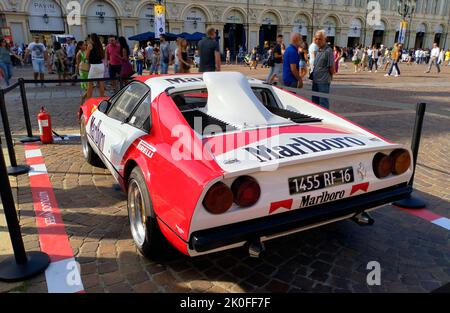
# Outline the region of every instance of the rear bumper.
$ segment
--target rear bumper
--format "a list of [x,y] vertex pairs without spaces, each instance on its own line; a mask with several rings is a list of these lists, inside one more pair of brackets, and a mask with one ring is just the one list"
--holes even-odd
[[374,207],[388,204],[406,197],[412,192],[412,187],[404,184],[341,200],[297,210],[256,219],[199,231],[192,233],[189,243],[189,248],[199,253],[238,243],[247,241],[266,236],[270,236],[285,232],[336,219],[347,216],[350,214],[357,214]]

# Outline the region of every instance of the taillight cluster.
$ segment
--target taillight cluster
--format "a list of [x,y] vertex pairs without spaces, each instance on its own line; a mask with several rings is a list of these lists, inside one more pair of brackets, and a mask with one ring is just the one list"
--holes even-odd
[[395,175],[399,175],[405,173],[411,165],[411,157],[408,151],[404,149],[396,149],[388,155],[380,152],[375,155],[373,161],[373,169],[374,173],[377,178],[382,178],[386,177],[391,174]]
[[253,178],[249,176],[240,176],[232,184],[230,189],[224,182],[218,182],[211,186],[204,198],[203,204],[207,211],[213,214],[220,214],[224,213],[231,208],[233,202],[237,204],[240,207],[244,208],[252,206],[259,200],[261,193],[261,189],[257,181]]

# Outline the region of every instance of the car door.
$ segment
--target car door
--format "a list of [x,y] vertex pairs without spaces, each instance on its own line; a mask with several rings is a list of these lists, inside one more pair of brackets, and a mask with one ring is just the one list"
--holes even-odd
[[[143,83],[139,82],[132,82],[127,86],[116,96],[111,99],[111,105],[108,110],[104,113],[99,110],[94,112],[87,126],[87,130],[95,150],[114,176],[118,179],[118,173],[121,169],[123,156],[134,141],[139,138],[148,133],[144,127],[137,127],[134,125],[138,119],[133,114],[138,111],[139,105],[145,100],[149,107],[148,97],[150,93],[149,87]],[[146,115],[146,112],[141,113]]]

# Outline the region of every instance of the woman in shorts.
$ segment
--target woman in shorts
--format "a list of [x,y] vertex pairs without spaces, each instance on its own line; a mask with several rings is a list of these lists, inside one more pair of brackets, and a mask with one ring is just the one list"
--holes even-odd
[[[90,66],[88,77],[90,79],[99,79],[104,78],[105,67],[103,62],[104,56],[104,52],[103,47],[97,34],[93,33],[90,37],[90,39],[86,53],[86,58],[88,59]],[[105,97],[105,86],[104,81],[98,81],[99,93],[99,97]],[[93,82],[89,82],[87,91],[86,96],[87,100],[91,98],[93,93]]]

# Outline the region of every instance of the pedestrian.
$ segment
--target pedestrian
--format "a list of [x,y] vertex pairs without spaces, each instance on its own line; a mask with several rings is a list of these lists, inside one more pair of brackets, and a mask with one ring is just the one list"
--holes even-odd
[[154,49],[151,42],[149,42],[151,41],[147,42],[147,48],[146,46],[145,51],[146,67],[149,72],[150,71],[152,62],[151,63],[153,51]]
[[391,76],[392,73],[395,68],[396,72],[395,77],[399,77],[400,75],[400,70],[398,64],[399,60],[400,62],[401,54],[401,44],[396,43],[394,46],[394,48],[392,50],[391,56],[392,60],[392,64],[388,73],[384,75],[387,77]]
[[[329,45],[327,45],[327,37],[325,31],[321,30],[315,34],[315,41],[319,48],[315,61],[313,75],[312,91],[315,92],[326,93],[330,93],[330,88],[332,79],[335,72],[335,65],[333,51]],[[322,97],[313,96],[312,99],[313,102],[329,110],[329,102],[328,98]]]
[[229,65],[231,64],[231,52],[229,48],[226,48],[226,64]]
[[441,49],[438,60],[438,64],[440,65],[444,65],[445,56],[445,52],[444,49]]
[[[31,57],[33,68],[34,76],[34,80],[37,82],[38,78],[42,81],[45,77],[44,71],[45,63],[48,57],[46,53],[46,46],[40,42],[40,37],[36,35],[33,42],[28,45],[27,55],[31,53]],[[44,83],[41,81],[41,87],[45,87]],[[35,83],[35,87],[39,84]]]
[[188,44],[186,40],[186,39],[181,38],[179,42],[179,45],[177,55],[179,63],[179,72],[182,73],[188,73],[190,72],[191,64],[189,60],[187,49]]
[[130,59],[131,51],[125,37],[122,36],[118,39],[121,51],[120,57],[122,64],[121,68],[120,77],[124,78],[128,78],[132,76],[134,73],[133,67],[131,63],[130,64]]
[[437,43],[433,43],[433,48],[430,53],[430,59],[428,63],[428,67],[425,73],[430,73],[432,66],[435,65],[437,69],[437,72],[440,73],[440,66],[438,61],[440,52],[440,48],[439,48]]
[[0,69],[1,69],[3,73],[3,77],[8,87],[10,84],[10,79],[12,78],[13,74],[13,67],[11,58],[10,53],[10,49],[9,45],[6,41],[5,39],[0,39]]
[[251,53],[250,60],[250,69],[252,69],[252,66],[256,71],[257,67],[257,57],[258,59],[257,53],[257,49],[256,47],[254,48],[253,49]]
[[160,47],[161,59],[160,63],[161,65],[161,69],[160,73],[163,74],[167,74],[169,66],[172,65],[172,52],[170,48],[170,46],[166,39],[166,35],[162,34],[160,36]]
[[144,61],[145,59],[144,54],[145,54],[144,50],[140,47],[139,43],[136,43],[133,50],[133,57],[136,67],[136,71],[140,77],[143,73]]
[[310,69],[310,73],[312,73],[314,65],[316,55],[319,49],[313,38],[313,41],[309,47],[308,51],[309,59]]
[[120,75],[123,61],[121,57],[121,45],[117,41],[115,35],[110,35],[108,39],[108,45],[106,46],[105,53],[106,63],[108,68],[109,78],[113,79],[111,82],[111,87],[113,91],[117,90],[117,82],[115,78]]
[[74,74],[74,66],[73,66],[75,61],[76,51],[75,53],[76,48],[76,44],[75,40],[69,39],[68,38],[66,50],[67,60],[68,67],[67,68],[67,73],[71,75]]
[[362,51],[362,55],[361,59],[360,68],[362,71],[365,71],[368,66],[368,49],[366,46]]
[[333,51],[334,60],[335,68],[335,74],[337,74],[339,70],[339,63],[342,55],[342,51],[340,47],[338,46],[334,46]]
[[[68,58],[66,53],[62,47],[61,43],[55,41],[53,45],[55,50],[55,66],[57,70],[58,78],[58,80],[66,80],[69,75],[69,63]],[[58,86],[62,86],[61,82],[60,81],[57,85]]]
[[372,72],[373,70],[374,65],[375,67],[375,72],[378,72],[378,58],[379,58],[378,54],[379,52],[375,44],[369,51],[368,53],[369,59],[369,72]]
[[298,49],[302,42],[302,38],[299,32],[292,32],[290,39],[290,45],[286,49],[283,56],[283,70],[282,75],[283,85],[288,87],[297,88],[303,88],[303,83],[299,69],[300,57],[298,53]]
[[450,49],[448,49],[445,54],[445,58],[446,66],[449,66],[450,64]]
[[160,52],[158,47],[155,47],[153,50],[152,57],[151,61],[150,74],[151,75],[155,74],[158,75],[158,73],[160,65]]
[[[87,43],[84,41],[79,41],[77,44],[76,49],[76,53],[75,62],[76,66],[75,70],[79,75],[81,80],[82,79],[88,79],[90,67],[89,62],[86,56]],[[86,99],[86,94],[88,87],[88,83],[83,81],[80,85],[80,86],[83,92],[81,99],[82,104]]]
[[[97,34],[92,32],[88,45],[86,55],[90,65],[88,76],[89,79],[99,79],[104,78],[105,67],[103,62],[104,56],[104,52],[103,47]],[[105,95],[104,81],[99,81],[97,82],[99,89],[99,97],[104,97]],[[87,90],[86,97],[88,99],[92,98],[93,92],[93,82],[89,82]]]
[[308,49],[305,42],[302,41],[300,45],[298,50],[299,54],[299,60],[300,58],[299,65],[300,75],[302,79],[305,77],[308,72],[307,64],[308,58]]
[[209,28],[207,31],[207,36],[202,39],[198,44],[200,60],[199,72],[204,72],[221,71],[221,58],[219,44],[216,38],[216,32],[214,28]]
[[356,74],[359,70],[360,72],[360,66],[362,55],[361,49],[361,45],[358,45],[353,51],[352,61],[354,65],[354,71]]
[[279,82],[282,82],[283,60],[282,46],[283,42],[283,35],[279,34],[277,37],[277,43],[274,48],[272,53],[273,59],[273,66],[270,71],[268,77],[267,75],[266,81],[267,83],[272,84],[276,76]]

